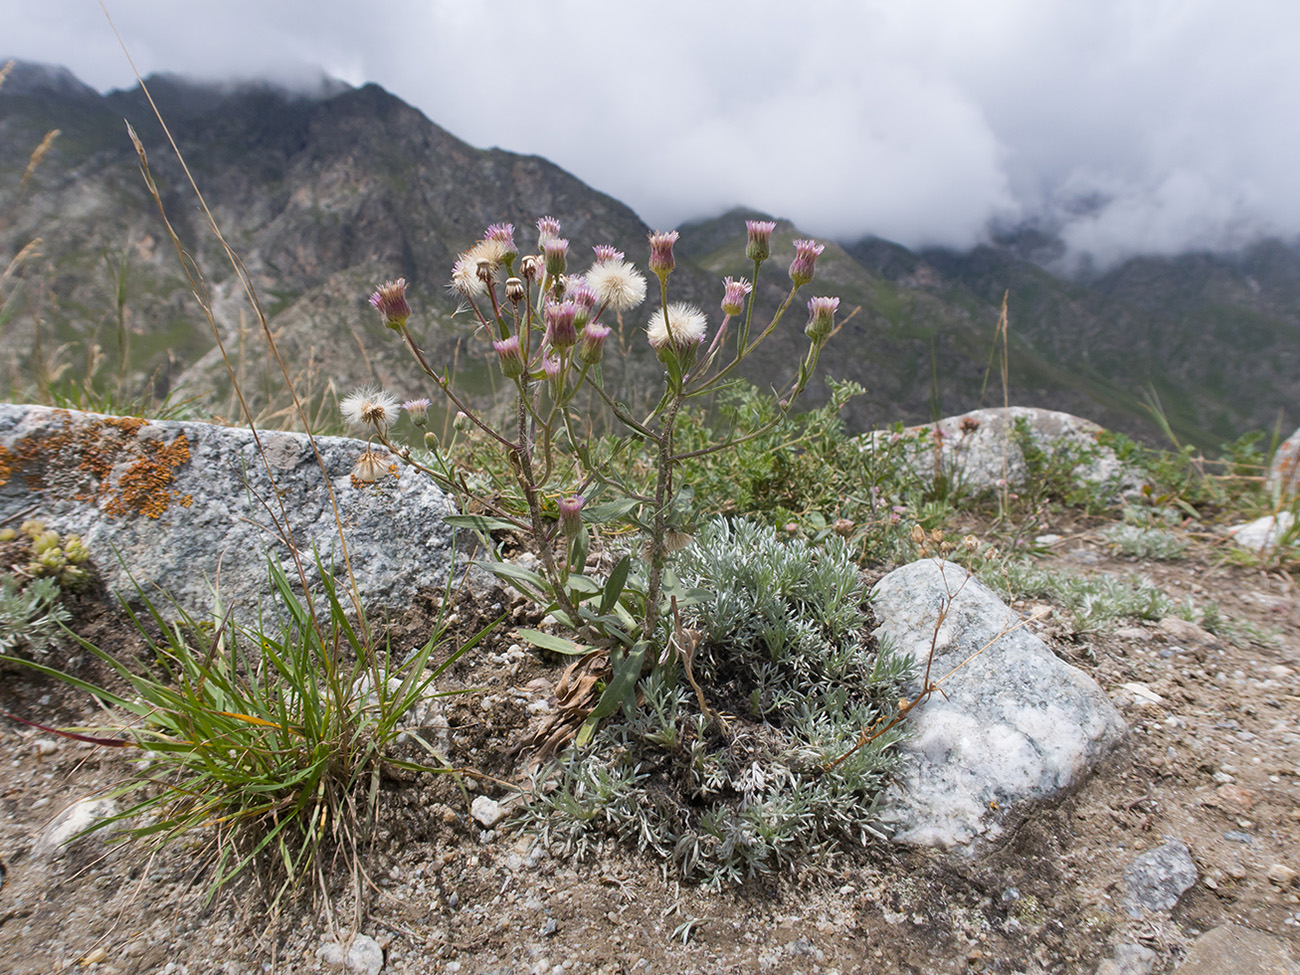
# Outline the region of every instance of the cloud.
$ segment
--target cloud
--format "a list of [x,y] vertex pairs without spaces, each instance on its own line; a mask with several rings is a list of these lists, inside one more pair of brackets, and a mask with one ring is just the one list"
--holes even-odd
[[[238,0],[178,5],[157,0],[109,0],[108,7],[141,71],[172,70],[211,79],[265,74],[289,82],[317,66],[354,84],[375,80],[469,142],[545,156],[664,227],[742,204],[791,218],[809,232],[845,239],[872,232],[907,244],[967,246],[983,238],[989,225],[1027,219],[1058,228],[1072,249],[1103,261],[1133,253],[1237,246],[1259,233],[1300,234],[1300,135],[1291,123],[1300,91],[1300,6],[1289,0],[1143,0],[1096,0],[1076,4],[1021,0],[812,0],[799,4],[769,0],[666,0],[634,5],[584,0],[495,0],[491,4],[421,0],[363,4],[356,0]],[[129,69],[102,14],[81,0],[10,1],[5,40],[14,55],[64,64],[99,88],[131,84]]]

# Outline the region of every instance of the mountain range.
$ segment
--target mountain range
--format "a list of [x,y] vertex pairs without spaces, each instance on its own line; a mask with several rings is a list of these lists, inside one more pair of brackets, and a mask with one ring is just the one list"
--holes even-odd
[[[295,385],[319,403],[365,382],[381,382],[402,399],[430,393],[407,355],[365,302],[376,283],[400,276],[411,282],[418,336],[432,361],[446,365],[479,397],[490,397],[496,376],[490,349],[445,287],[453,262],[493,222],[513,222],[526,249],[538,215],[559,217],[580,270],[594,243],[614,243],[644,267],[648,228],[632,210],[539,157],[470,147],[379,86],[352,87],[324,78],[309,90],[290,91],[266,83],[200,84],[172,76],[152,76],[146,85],[225,238],[246,268]],[[1293,427],[1300,415],[1300,248],[1295,241],[1263,240],[1240,252],[1135,258],[1113,267],[1064,273],[1058,241],[1022,228],[968,251],[909,249],[876,237],[829,243],[806,294],[838,294],[844,325],[822,358],[824,374],[867,386],[845,411],[850,429],[921,421],[1003,401],[995,338],[1004,293],[1008,304],[1008,397],[1012,403],[1068,410],[1149,440],[1160,436],[1151,408],[1158,405],[1177,437],[1210,449],[1249,430]],[[64,69],[19,62],[0,88],[0,264],[14,262],[1,285],[0,344],[13,397],[31,396],[38,382],[66,382],[90,369],[128,387],[191,396],[208,412],[234,417],[230,375],[143,179],[124,119],[140,134],[165,212],[210,294],[218,333],[256,409],[284,403],[284,380],[266,353],[239,282],[140,88],[98,94]],[[744,220],[760,214],[737,211],[683,226],[670,297],[717,310],[723,275],[747,275]],[[806,346],[798,306],[753,362],[748,377],[759,384],[779,383]],[[656,364],[640,334],[649,305],[622,323],[628,382],[645,391],[656,380]],[[775,308],[788,286],[784,270],[800,228],[778,219],[773,259],[760,282],[760,307]],[[33,171],[31,154],[54,128],[60,131]]]

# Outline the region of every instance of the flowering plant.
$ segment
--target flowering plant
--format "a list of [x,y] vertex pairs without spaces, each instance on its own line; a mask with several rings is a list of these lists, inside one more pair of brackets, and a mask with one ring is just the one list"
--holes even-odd
[[[668,569],[671,554],[689,543],[690,487],[677,481],[680,461],[728,449],[771,428],[734,432],[720,442],[682,454],[673,433],[686,400],[715,391],[778,325],[801,287],[811,282],[823,245],[795,240],[789,291],[764,329],[753,336],[755,280],[771,253],[772,221],[749,221],[746,255],[753,265],[753,278],[725,278],[721,321],[711,333],[707,314],[693,305],[669,300],[668,281],[675,268],[676,232],[651,233],[648,269],[658,281],[659,303],[646,320],[645,335],[663,368],[663,392],[652,409],[638,417],[606,387],[601,366],[611,329],[600,318],[630,312],[647,298],[647,278],[612,245],[596,246],[594,262],[579,275],[570,270],[569,245],[556,218],[538,220],[537,253],[520,256],[511,224],[495,224],[455,262],[450,286],[461,297],[496,355],[501,373],[515,388],[510,420],[498,425],[470,406],[447,373],[430,365],[407,324],[411,313],[403,279],[383,284],[370,298],[386,326],[399,333],[421,368],[457,410],[457,429],[482,436],[508,459],[511,481],[489,493],[453,463],[432,434],[425,434],[427,455],[389,442],[397,400],[381,390],[366,389],[343,401],[344,418],[450,490],[466,513],[451,521],[478,531],[495,558],[487,567],[536,602],[575,635],[573,640],[537,631],[522,631],[534,644],[612,668],[599,702],[585,711],[579,743],[589,738],[599,720],[630,698],[644,671],[673,662],[681,652],[680,623],[670,619],[676,605],[692,599]],[[815,297],[808,301],[808,350],[785,390],[776,392],[779,423],[809,382],[822,347],[833,331],[839,298]],[[536,569],[505,561],[492,541],[491,532],[522,532],[537,558]],[[598,439],[582,421],[592,395],[627,433]],[[617,461],[639,443],[650,457],[651,474],[642,481],[621,472]],[[369,447],[354,470],[354,482],[372,482],[386,472]],[[423,425],[428,399],[404,404],[414,423]],[[639,551],[618,541],[635,531],[645,537]]]

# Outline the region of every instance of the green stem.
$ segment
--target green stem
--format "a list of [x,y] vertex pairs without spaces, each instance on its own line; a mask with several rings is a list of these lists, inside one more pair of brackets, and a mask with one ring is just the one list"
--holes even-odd
[[663,541],[667,527],[666,520],[667,506],[671,499],[672,481],[672,470],[676,459],[673,455],[673,437],[676,418],[683,399],[679,394],[672,401],[662,421],[662,431],[658,439],[659,451],[654,515],[651,536],[651,563],[647,591],[647,599],[643,637],[648,640],[653,640],[659,613],[659,595],[666,558]]

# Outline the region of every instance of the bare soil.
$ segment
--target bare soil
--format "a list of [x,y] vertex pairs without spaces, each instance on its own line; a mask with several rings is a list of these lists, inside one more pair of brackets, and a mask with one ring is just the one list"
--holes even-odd
[[[410,777],[385,783],[378,832],[368,858],[372,907],[360,930],[384,947],[386,972],[545,973],[631,972],[1090,973],[1122,943],[1142,944],[1158,953],[1155,973],[1172,971],[1194,936],[1229,921],[1283,937],[1300,954],[1300,846],[1300,600],[1287,574],[1228,564],[1219,546],[1198,541],[1184,558],[1159,564],[1114,558],[1096,532],[1084,525],[1040,558],[1044,564],[1075,572],[1147,575],[1178,602],[1218,603],[1226,634],[1170,632],[1151,621],[1076,638],[1051,616],[1037,626],[1057,654],[1094,676],[1111,694],[1130,726],[1129,741],[1075,793],[1052,808],[1038,808],[997,852],[976,858],[882,844],[846,853],[801,875],[768,877],[717,894],[679,881],[654,856],[614,842],[584,862],[565,860],[515,828],[482,829],[447,778]],[[331,935],[321,899],[304,896],[270,925],[248,884],[238,881],[207,906],[210,865],[202,836],[147,859],[92,837],[50,856],[33,852],[37,838],[69,803],[104,790],[128,772],[129,751],[73,742],[0,717],[0,972],[27,975],[76,969],[99,973],[294,973],[326,970],[316,952]],[[563,663],[520,648],[511,627],[535,622],[520,606],[511,619],[454,672],[454,683],[484,689],[447,705],[445,737],[455,759],[482,771],[477,790],[500,797],[498,779],[519,780],[525,759],[517,749],[549,709]],[[1171,911],[1132,919],[1120,908],[1124,867],[1169,837],[1182,839],[1194,855],[1200,878]],[[0,669],[0,710],[53,726],[93,721],[84,696],[28,670]],[[79,632],[125,656],[142,653],[132,627],[100,601],[88,596],[76,613]],[[499,590],[458,607],[465,630],[513,605]],[[434,614],[423,602],[394,627],[398,646],[423,640]],[[85,676],[104,677],[85,653],[71,649],[62,663]],[[1158,695],[1161,703],[1139,703],[1124,685],[1138,683]],[[346,930],[351,907],[335,900],[334,920]]]

